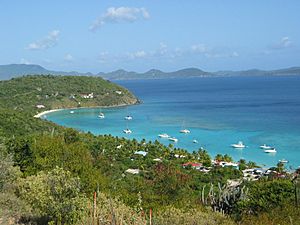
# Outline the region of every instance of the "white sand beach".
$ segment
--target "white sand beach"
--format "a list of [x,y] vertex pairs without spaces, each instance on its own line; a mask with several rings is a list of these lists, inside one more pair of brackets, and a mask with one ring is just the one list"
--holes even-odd
[[49,113],[59,111],[64,109],[53,109],[51,110],[44,111],[40,113],[39,113],[34,116],[35,118],[39,118],[43,116],[44,115],[48,114]]

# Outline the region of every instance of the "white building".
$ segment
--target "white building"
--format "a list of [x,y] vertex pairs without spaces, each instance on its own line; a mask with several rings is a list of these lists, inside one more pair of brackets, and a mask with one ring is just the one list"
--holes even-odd
[[139,174],[140,170],[139,172],[139,169],[127,169],[125,172],[132,174]]
[[80,94],[81,97],[85,99],[90,99],[94,98],[94,94],[93,93],[89,93],[87,94],[84,93]]
[[45,108],[45,106],[41,104],[37,105],[36,104],[36,108],[41,109]]

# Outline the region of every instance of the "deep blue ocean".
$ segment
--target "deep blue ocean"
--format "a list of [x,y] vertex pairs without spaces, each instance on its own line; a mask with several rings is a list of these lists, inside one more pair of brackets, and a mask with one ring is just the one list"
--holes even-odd
[[[131,138],[151,140],[158,140],[167,145],[171,142],[161,139],[156,136],[162,132],[178,138],[179,142],[173,145],[193,151],[203,147],[213,156],[219,153],[231,155],[236,161],[242,158],[256,162],[262,166],[272,166],[277,164],[279,159],[285,159],[289,160],[287,167],[297,168],[300,164],[300,77],[290,76],[288,77],[246,77],[212,78],[170,79],[158,80],[140,80],[118,81],[117,83],[124,86],[134,93],[143,103],[139,105],[109,109],[101,109],[105,114],[105,119],[98,119],[99,109],[76,109],[74,114],[70,114],[70,109],[47,114],[46,118],[58,124],[84,131],[89,131],[95,134],[109,134]],[[277,154],[267,154],[258,147],[263,144],[267,144],[276,147]],[[248,146],[242,150],[234,149],[229,145],[242,141]],[[190,130],[191,134],[182,134],[178,132],[182,127]],[[127,127],[134,133],[127,135],[121,131]],[[125,115],[131,115],[134,119],[130,121],[124,120]],[[195,138],[199,143],[192,143]]]

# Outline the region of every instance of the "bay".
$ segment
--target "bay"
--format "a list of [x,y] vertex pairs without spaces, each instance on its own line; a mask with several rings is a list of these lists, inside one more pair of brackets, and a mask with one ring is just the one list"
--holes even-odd
[[[191,151],[204,147],[213,157],[217,154],[229,154],[236,160],[242,158],[256,162],[263,166],[275,166],[281,158],[289,160],[287,167],[296,168],[300,165],[300,76],[286,76],[284,77],[243,77],[209,78],[171,79],[117,81],[120,85],[124,86],[134,93],[142,102],[142,104],[125,107],[100,109],[105,115],[105,119],[98,119],[99,108],[81,109],[76,109],[74,114],[70,114],[70,110],[64,110],[47,114],[47,119],[61,125],[96,134],[109,134],[142,140],[158,140],[167,145],[171,142],[157,137],[158,133],[166,133],[179,139],[178,143],[171,143],[176,147],[184,148]],[[267,144],[276,147],[277,154],[267,154],[258,147],[263,144]],[[234,149],[229,145],[242,141],[248,146],[242,150]],[[190,129],[191,134],[182,134],[178,131],[184,128]],[[121,132],[128,127],[133,133],[129,135]],[[130,115],[134,118],[129,121],[123,120],[126,115]],[[196,139],[199,143],[192,143]]]

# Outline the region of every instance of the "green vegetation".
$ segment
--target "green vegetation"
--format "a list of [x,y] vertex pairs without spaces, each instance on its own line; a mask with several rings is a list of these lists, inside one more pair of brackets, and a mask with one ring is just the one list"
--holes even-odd
[[[185,150],[163,145],[157,141],[153,142],[130,140],[109,135],[95,136],[89,133],[81,133],[73,129],[61,127],[52,123],[33,117],[36,112],[35,104],[43,104],[48,109],[63,106],[71,106],[75,100],[69,97],[71,93],[77,96],[80,92],[111,93],[110,97],[105,100],[101,98],[84,99],[82,104],[110,105],[109,98],[113,98],[111,104],[135,103],[136,99],[127,91],[115,85],[96,78],[78,77],[30,76],[0,83],[0,103],[2,107],[0,111],[0,224],[93,224],[120,224],[149,224],[150,220],[154,224],[248,224],[251,220],[255,225],[264,220],[267,224],[296,224],[299,219],[299,210],[295,205],[299,189],[297,176],[292,183],[290,175],[284,173],[284,167],[280,164],[275,168],[284,178],[277,176],[269,176],[255,182],[247,182],[242,180],[243,175],[241,170],[231,167],[224,167],[212,164],[211,157],[204,148],[190,153]],[[232,158],[227,155],[216,155],[216,160],[231,162]],[[241,160],[240,164],[245,168],[255,167],[255,163]],[[210,170],[201,171],[194,168],[192,163],[197,163]],[[127,169],[135,169],[139,174],[131,174]],[[228,180],[237,182],[236,186],[230,186]],[[138,151],[148,152],[145,156],[135,153]],[[285,215],[278,213],[280,209],[284,209]],[[121,90],[123,94],[117,94],[114,90]],[[70,81],[70,86],[64,87],[65,83]],[[187,161],[192,164],[183,166]],[[98,196],[93,199],[94,191]],[[59,89],[63,90],[52,96]],[[52,97],[40,97],[48,95]]]
[[[0,108],[8,108],[23,112],[36,113],[42,110],[62,108],[79,107],[111,106],[137,103],[138,101],[129,91],[115,84],[96,77],[70,76],[59,76],[45,75],[41,76],[28,76],[17,78],[7,81],[0,81]],[[93,98],[83,98],[87,95],[92,93]],[[39,109],[36,107],[41,104],[46,108]]]

